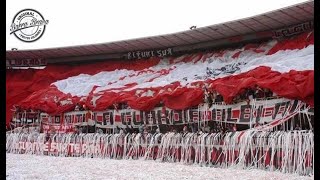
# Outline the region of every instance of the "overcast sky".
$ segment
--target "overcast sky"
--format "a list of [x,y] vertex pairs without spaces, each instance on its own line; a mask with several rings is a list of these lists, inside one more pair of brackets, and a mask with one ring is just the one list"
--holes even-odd
[[[251,16],[288,6],[306,1],[307,0],[157,0],[79,0],[54,0],[50,1],[38,0],[6,0],[6,49],[17,48],[20,50],[25,49],[37,49],[55,47],[101,43],[164,34],[177,32],[187,30],[193,25],[200,27],[206,26]],[[10,27],[15,14],[21,10],[28,8],[34,9],[41,13],[45,19],[49,21],[44,34],[39,40],[31,43],[26,43],[19,40],[12,34],[10,36]]]

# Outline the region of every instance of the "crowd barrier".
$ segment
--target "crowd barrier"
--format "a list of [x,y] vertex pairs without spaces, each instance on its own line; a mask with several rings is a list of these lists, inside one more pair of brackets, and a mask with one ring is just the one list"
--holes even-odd
[[248,168],[254,168],[287,173],[296,173],[302,175],[312,175],[314,170],[314,133],[311,131],[282,131],[270,132],[249,130],[251,131],[233,132],[223,134],[219,133],[211,134],[204,133],[200,134],[193,133],[179,134],[181,133],[151,134],[97,134],[54,134],[49,138],[44,134],[35,132],[31,133],[6,133],[6,151],[9,153],[72,157],[100,158],[109,159],[136,159],[153,160],[163,162],[174,162],[186,164],[196,164],[202,166],[209,166],[225,168],[229,167]]

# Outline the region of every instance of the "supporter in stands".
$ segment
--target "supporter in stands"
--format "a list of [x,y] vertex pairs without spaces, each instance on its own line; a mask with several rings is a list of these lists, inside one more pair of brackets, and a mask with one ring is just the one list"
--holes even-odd
[[79,133],[84,133],[83,130],[83,128],[81,127],[78,128]]
[[212,100],[214,104],[216,101],[217,95],[217,91],[213,90],[212,93]]
[[80,134],[79,127],[77,126],[75,126],[74,130],[74,134],[80,135],[78,134]]
[[116,128],[114,130],[115,132],[113,133],[117,134],[120,133],[120,129],[117,125]]
[[139,133],[142,134],[144,132],[145,126],[141,121],[141,123],[139,127]]
[[81,110],[80,109],[80,105],[81,104],[77,103],[74,110],[77,111]]
[[120,104],[115,103],[114,102],[113,107],[118,113],[119,105]]
[[132,130],[131,132],[132,129],[132,125],[131,128],[131,130],[128,125],[127,123],[126,125],[125,132],[128,133],[132,134]]
[[257,121],[254,126],[255,129],[257,127],[260,126],[259,122]]
[[301,126],[300,128],[299,124],[296,124],[295,130],[301,130]]
[[211,107],[212,103],[212,97],[206,86],[203,87],[204,93],[204,102],[209,104],[209,107]]
[[255,98],[260,98],[258,99],[265,98],[265,92],[257,85],[255,85]]
[[262,89],[264,90],[266,98],[271,97],[273,96],[273,92],[269,89],[267,88]]
[[160,133],[161,132],[160,129],[159,125],[157,125],[156,132],[156,133]]
[[215,101],[216,102],[218,103],[223,102],[223,96],[219,93],[217,92],[216,98]]
[[196,127],[194,123],[192,123],[189,125],[189,129],[190,128],[192,133],[196,133],[197,131],[197,125]]
[[234,97],[233,102],[235,104],[241,102],[242,100],[240,95],[236,95],[238,96]]
[[227,123],[229,124],[226,124],[225,131],[228,132],[232,132],[232,129],[231,124]]
[[104,133],[102,129],[98,128],[97,131],[98,134],[103,134]]
[[233,132],[236,132],[237,130],[236,122],[235,122],[232,129]]
[[177,130],[174,128],[173,127],[172,132],[175,134],[177,134]]
[[85,105],[83,105],[79,107],[79,111],[84,111],[85,109]]
[[124,103],[121,103],[121,109],[128,109],[129,106],[128,105],[126,102],[122,102]]
[[44,142],[48,142],[50,139],[50,134],[48,130],[45,137],[45,139],[46,141]]
[[250,101],[256,97],[254,96],[255,94],[254,90],[250,89],[252,88],[247,88],[246,91],[246,93],[245,98],[250,100]]
[[184,124],[182,135],[183,133],[183,138],[188,132],[188,127],[185,125]]

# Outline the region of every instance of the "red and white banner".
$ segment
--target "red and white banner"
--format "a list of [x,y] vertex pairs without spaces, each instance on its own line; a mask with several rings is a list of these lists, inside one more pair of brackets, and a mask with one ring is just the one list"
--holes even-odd
[[[171,125],[178,125],[211,121],[241,124],[254,125],[257,121],[259,124],[270,123],[277,119],[284,119],[296,112],[300,112],[300,107],[306,103],[297,100],[277,99],[270,100],[252,101],[248,104],[246,102],[230,105],[223,105],[215,104],[211,107],[207,109],[207,104],[201,105],[196,108],[194,108],[183,110],[174,110],[167,108],[158,107],[148,111],[141,111],[129,109],[123,110],[109,110],[96,112],[86,111],[76,111],[63,114],[63,121],[54,120],[61,116],[56,116],[50,117],[46,114],[42,113],[41,116],[44,126],[49,128],[49,123],[52,126],[61,128],[65,130],[75,126],[88,125],[96,125],[96,127],[105,128],[113,128],[117,126],[124,129],[128,125],[132,125],[133,127],[137,127],[141,124],[154,125],[166,124]],[[46,121],[46,119],[53,119],[50,121]]]
[[259,44],[248,44],[238,49],[229,49],[203,53],[187,54],[177,57],[153,57],[148,59],[99,62],[75,66],[71,65],[48,65],[45,69],[39,70],[30,69],[26,70],[6,70],[6,85],[7,125],[10,121],[12,116],[11,107],[17,105],[24,109],[40,110],[51,115],[66,113],[74,110],[76,104],[84,105],[92,111],[103,111],[116,104],[125,102],[134,110],[149,112],[162,103],[169,109],[180,111],[186,109],[197,106],[203,102],[204,92],[203,87],[206,86],[210,90],[214,90],[223,96],[224,103],[231,104],[233,99],[246,88],[252,88],[256,85],[262,88],[267,88],[281,97],[300,100],[312,106],[314,99],[314,39],[313,30],[293,37],[281,40],[273,40]]

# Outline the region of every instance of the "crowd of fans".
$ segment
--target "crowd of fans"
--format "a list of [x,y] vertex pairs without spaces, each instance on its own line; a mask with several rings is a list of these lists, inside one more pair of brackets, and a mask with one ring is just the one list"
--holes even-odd
[[[255,99],[265,99],[273,97],[276,97],[277,95],[269,89],[267,88],[262,88],[257,85],[256,85],[252,88],[247,88],[243,90],[233,98],[233,104],[245,101],[248,103],[252,100]],[[223,100],[223,96],[216,91],[214,90],[208,90],[208,88],[206,86],[202,89],[204,89],[204,94],[205,94],[204,98],[204,102],[209,104],[209,108],[210,107],[215,103],[221,103],[225,100]]]

